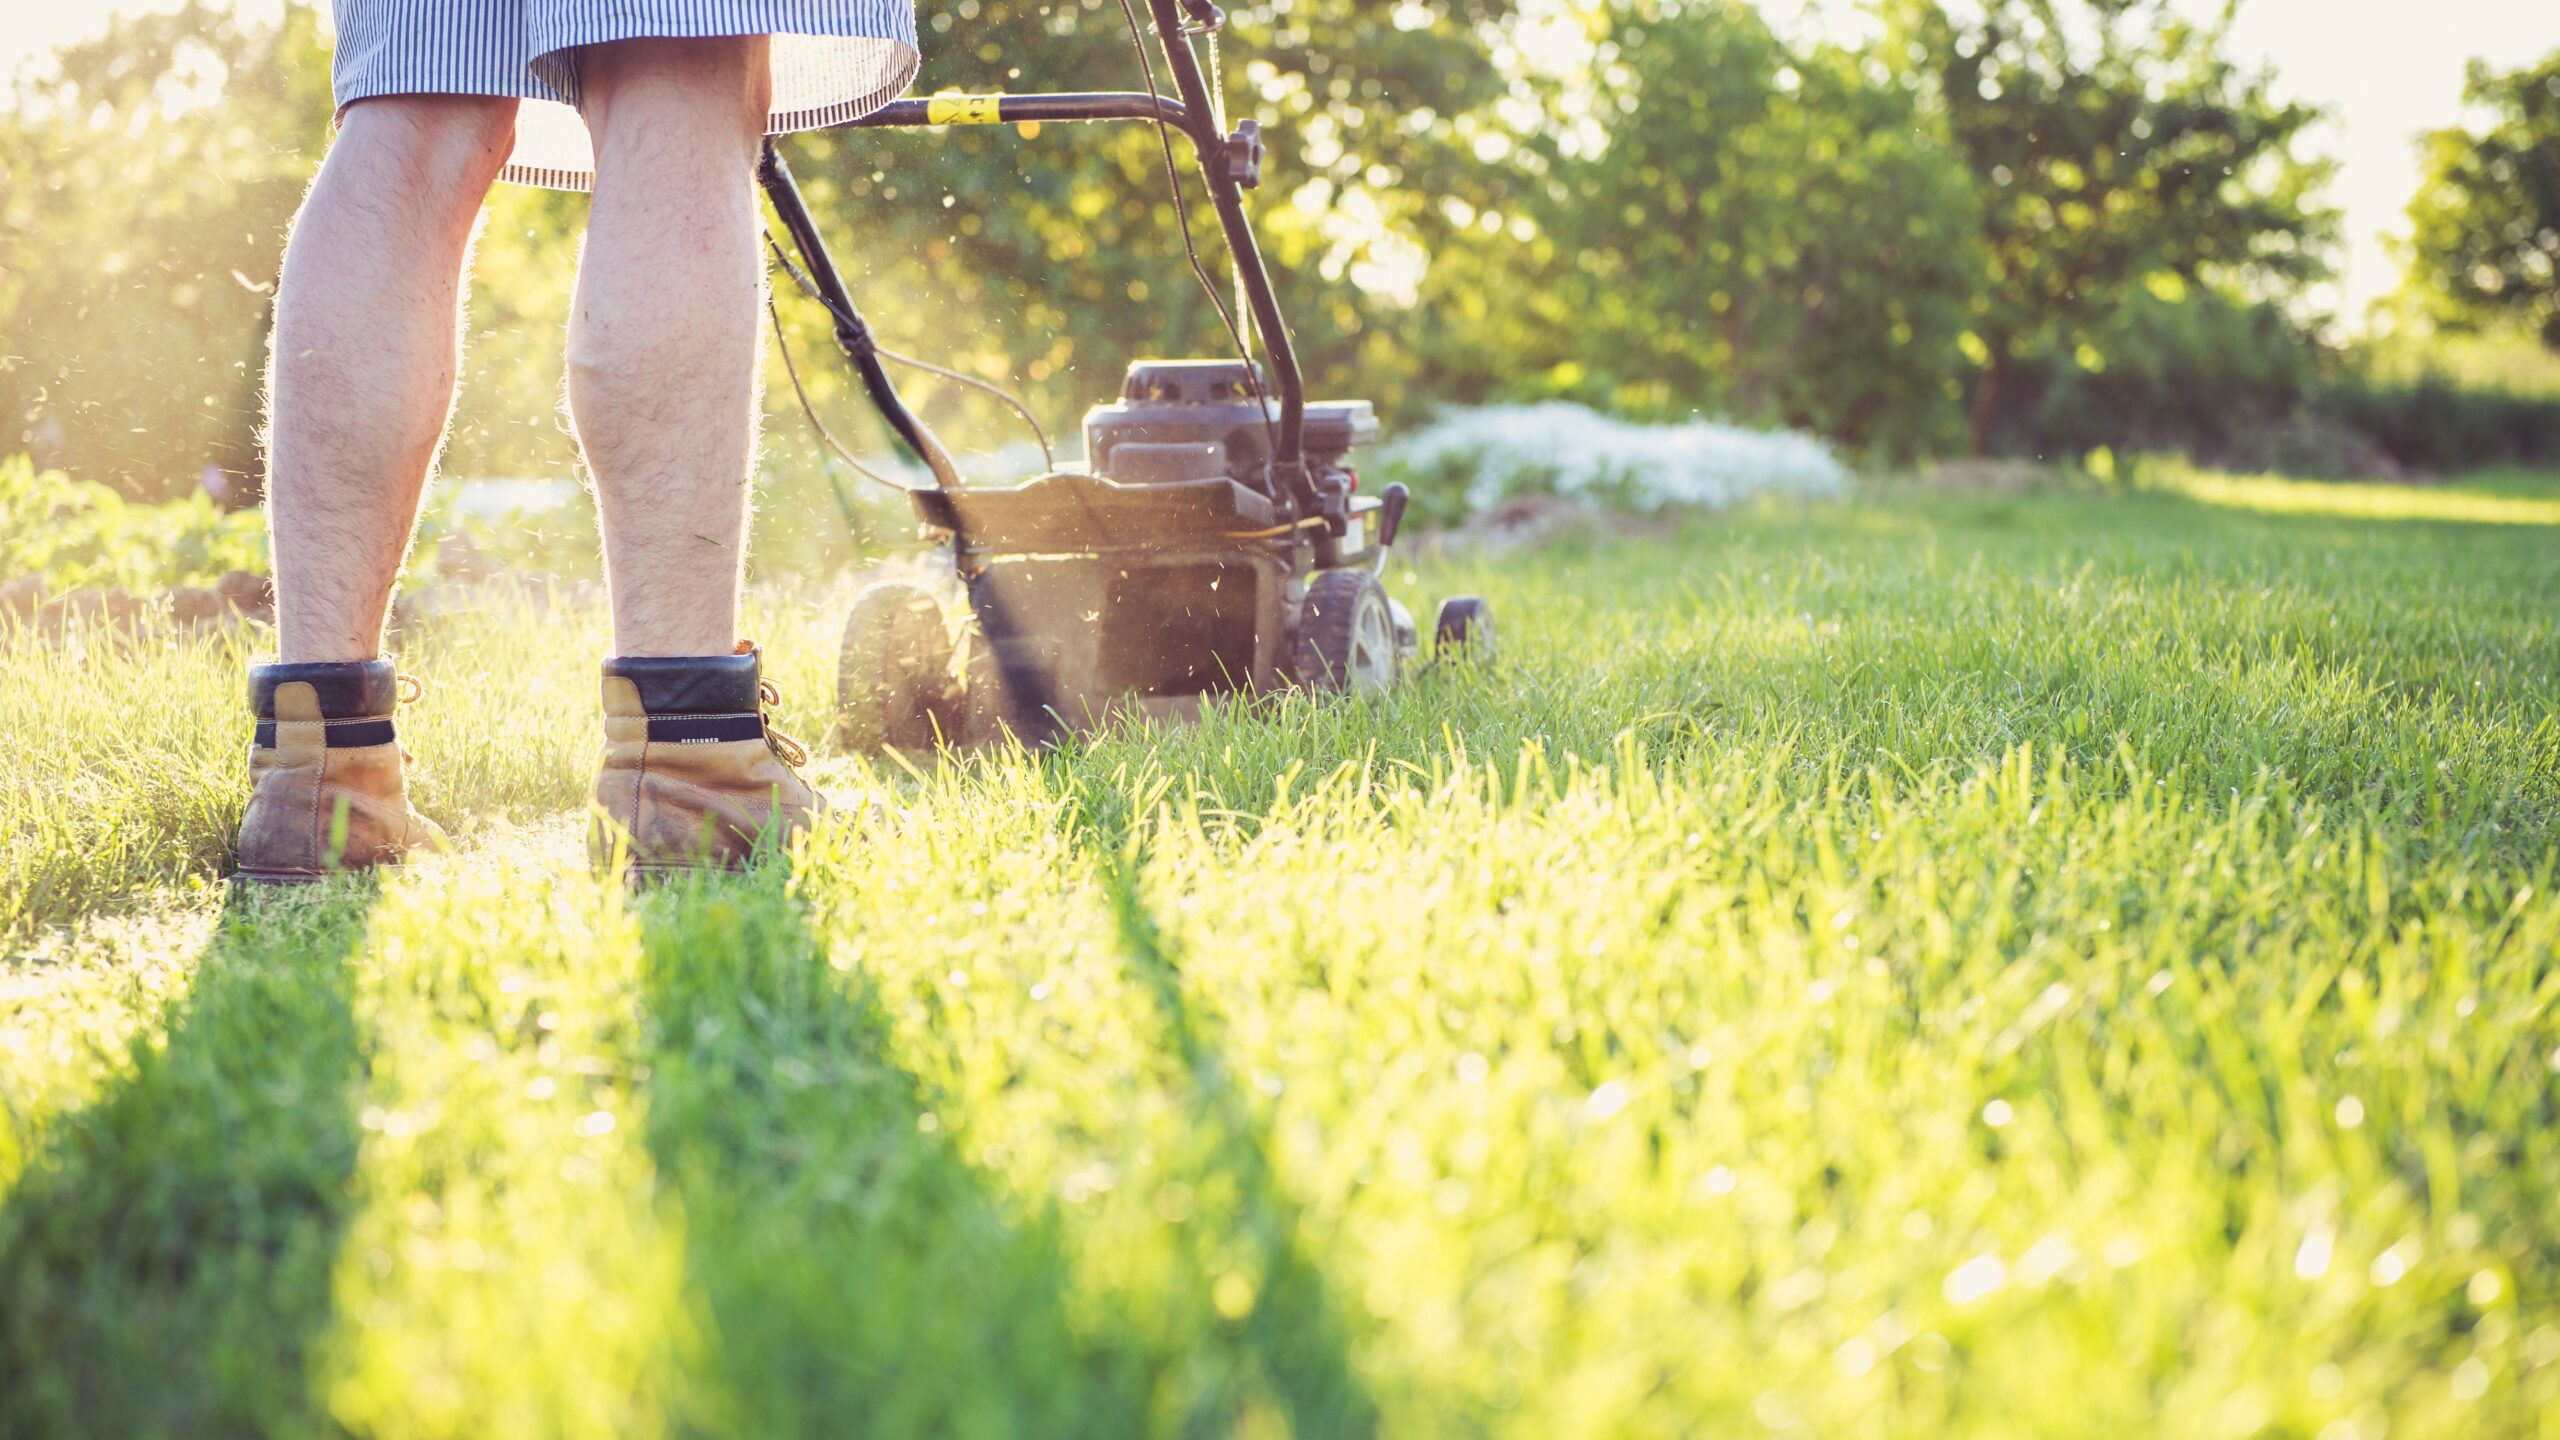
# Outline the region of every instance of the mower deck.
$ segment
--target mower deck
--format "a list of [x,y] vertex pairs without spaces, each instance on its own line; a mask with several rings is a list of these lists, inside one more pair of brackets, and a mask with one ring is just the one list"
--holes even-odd
[[913,501],[920,520],[957,538],[964,549],[985,553],[1046,553],[1214,543],[1228,537],[1270,530],[1278,520],[1270,499],[1225,476],[1131,485],[1073,471],[1060,471],[1015,487],[919,491]]

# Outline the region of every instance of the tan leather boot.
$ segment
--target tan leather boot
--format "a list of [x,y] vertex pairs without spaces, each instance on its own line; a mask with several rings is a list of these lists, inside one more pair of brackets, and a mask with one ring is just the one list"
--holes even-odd
[[397,860],[410,852],[446,849],[442,831],[407,805],[405,790],[406,754],[397,742],[393,712],[404,698],[416,698],[418,682],[396,675],[390,661],[253,665],[250,688],[256,730],[251,757],[251,792],[238,838],[236,875],[244,881],[300,884]]
[[729,657],[620,657],[604,662],[602,684],[606,739],[595,785],[591,851],[598,865],[610,864],[617,845],[625,845],[635,880],[657,872],[742,866],[761,846],[777,848],[827,810],[825,799],[796,772],[808,759],[804,747],[770,725],[764,708],[779,701],[771,685],[760,678],[760,652],[748,641]]

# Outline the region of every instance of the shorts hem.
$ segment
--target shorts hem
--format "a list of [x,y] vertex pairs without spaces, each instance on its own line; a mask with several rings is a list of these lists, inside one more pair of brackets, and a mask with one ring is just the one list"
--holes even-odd
[[427,96],[529,100],[567,103],[552,88],[528,74],[523,84],[511,88],[503,85],[441,82],[409,84],[392,78],[355,84],[334,95],[333,121],[340,124],[351,106],[363,100],[412,96]]
[[[915,48],[892,40],[904,49],[903,62],[895,73],[879,87],[859,95],[821,105],[771,112],[764,134],[771,137],[844,125],[877,111],[906,93],[912,86],[920,69],[921,55]],[[594,177],[592,167],[521,164],[511,161],[500,170],[498,181],[579,193],[591,193]],[[520,98],[550,100],[552,96],[521,96]],[[878,39],[883,37],[848,36],[840,38]],[[708,36],[662,38],[718,38]]]
[[569,192],[592,193],[594,176],[591,169],[519,165],[511,162],[503,166],[496,181]]
[[769,21],[718,23],[681,28],[673,21],[629,13],[600,17],[583,17],[572,23],[550,27],[530,37],[528,63],[537,67],[569,51],[587,46],[637,39],[708,39],[760,35],[787,35],[823,39],[871,41],[899,45],[912,57],[920,50],[910,7],[903,10],[910,18],[909,26],[868,26],[851,23],[827,24],[814,21],[776,24]]

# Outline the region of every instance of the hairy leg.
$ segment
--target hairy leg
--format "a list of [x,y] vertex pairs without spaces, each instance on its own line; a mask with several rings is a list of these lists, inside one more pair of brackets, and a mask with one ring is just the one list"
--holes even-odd
[[594,198],[569,331],[567,396],[571,418],[597,489],[609,579],[615,654],[632,657],[725,655],[735,645],[757,411],[762,268],[753,171],[769,105],[768,41],[760,37],[624,41],[591,48],[582,59],[582,96],[598,154]]
[[268,503],[277,594],[280,659],[291,664],[376,658],[391,592],[452,405],[457,369],[462,281],[476,215],[512,144],[516,101],[483,97],[396,95],[353,104],[292,229],[277,297],[268,386]]

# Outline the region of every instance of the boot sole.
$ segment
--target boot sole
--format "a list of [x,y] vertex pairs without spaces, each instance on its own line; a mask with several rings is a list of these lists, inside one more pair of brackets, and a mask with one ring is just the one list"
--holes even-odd
[[327,873],[288,871],[266,871],[241,869],[235,870],[229,878],[236,884],[248,886],[289,887],[313,885],[331,877]]
[[727,863],[626,865],[621,874],[622,882],[627,889],[640,891],[681,878],[700,875],[727,875],[740,873],[748,867],[745,861]]
[[251,885],[288,887],[314,885],[329,879],[368,874],[394,867],[402,862],[395,860],[385,860],[375,864],[322,872],[236,869],[229,878],[234,882]]

